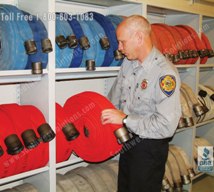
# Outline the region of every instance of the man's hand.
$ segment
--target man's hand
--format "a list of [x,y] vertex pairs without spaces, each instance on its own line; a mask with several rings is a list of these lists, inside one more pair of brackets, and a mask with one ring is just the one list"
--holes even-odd
[[126,115],[126,113],[125,115],[122,111],[114,109],[105,109],[107,110],[103,110],[101,116],[101,120],[102,124],[109,124],[107,123],[114,124],[122,124],[123,117],[124,119]]

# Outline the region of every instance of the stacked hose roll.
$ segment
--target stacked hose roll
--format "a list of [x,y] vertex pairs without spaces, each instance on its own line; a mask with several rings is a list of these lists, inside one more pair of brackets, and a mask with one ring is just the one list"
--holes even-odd
[[166,191],[173,192],[174,190],[173,191],[174,186],[173,179],[169,168],[166,162],[165,167],[165,172],[164,177],[162,181],[162,191]]
[[69,24],[65,19],[61,19],[60,15],[57,12],[56,17],[56,55],[56,67],[59,68],[67,68],[70,66],[73,56],[73,49],[68,48],[67,46],[67,42],[66,37],[74,33],[73,32],[73,31]]
[[36,53],[32,54],[29,55],[28,60],[26,67],[26,69],[30,69],[35,67],[37,67],[33,65],[40,65],[41,68],[46,68],[48,61],[48,53],[52,51],[52,46],[50,41],[48,38],[47,30],[46,29],[42,21],[37,17],[28,13],[23,11],[23,14],[29,17],[31,16],[32,17],[31,21],[29,18],[28,22],[31,29],[33,33],[33,37],[36,45],[37,50]]
[[[123,59],[123,55],[118,49],[118,44],[115,31],[118,24],[122,21],[123,17],[115,15],[105,16],[99,13],[95,12],[87,12],[81,15],[81,19],[79,15],[71,15],[67,13],[61,12],[56,14],[56,44],[59,46],[56,46],[56,54],[57,68],[78,68],[76,67],[86,68],[86,70],[96,70],[96,67],[119,66],[121,65]],[[76,39],[76,46],[66,47],[70,44],[69,41],[70,39],[74,44],[74,35]],[[68,49],[70,48],[74,50]],[[71,29],[73,32],[72,34]]]
[[189,158],[186,153],[181,147],[173,145],[170,145],[170,149],[171,148],[178,151],[178,152],[181,156],[184,161],[186,167],[188,172],[189,177],[192,178],[193,178],[195,174],[193,168],[193,167],[190,162],[189,159]]
[[191,178],[193,178],[195,174],[195,172],[194,172],[188,157],[187,155],[182,148],[179,147],[174,145],[170,145],[169,148],[168,158],[165,167],[165,172],[164,177],[162,183],[162,191],[183,191],[183,185],[189,184],[191,182]]
[[49,150],[47,142],[51,141],[55,135],[50,127],[46,122],[44,117],[40,110],[33,106],[29,105],[7,104],[2,104],[0,107],[0,117],[2,120],[3,126],[1,127],[2,133],[0,138],[1,142],[0,143],[5,153],[0,158],[1,163],[1,167],[0,178],[24,172],[45,166],[48,162]]
[[106,51],[106,50],[102,48],[102,46],[107,49],[108,45],[109,47],[109,42],[107,38],[104,30],[100,24],[94,19],[90,20],[89,18],[86,22],[90,29],[93,34],[93,39],[92,37],[91,42],[92,46],[94,43],[96,46],[96,51],[95,49],[96,55],[95,61],[96,67],[98,67],[102,66],[104,59]]
[[47,30],[41,20],[37,17],[21,10],[12,5],[2,4],[0,6],[0,12],[2,16],[0,23],[0,40],[1,44],[0,49],[0,70],[11,70],[32,69],[32,74],[41,74],[43,68],[46,68],[48,61],[48,57],[47,53],[52,52],[52,46],[50,41],[48,38]]
[[167,166],[169,167],[171,175],[172,175],[174,185],[174,189],[177,191],[182,191],[182,182],[180,174],[179,168],[177,164],[176,159],[172,154],[171,152],[168,153]]
[[194,125],[194,122],[192,117],[192,113],[189,107],[188,102],[184,93],[182,89],[181,90],[180,95],[181,107],[182,111],[182,115],[180,119],[178,124],[178,128],[190,127]]
[[103,125],[100,119],[102,110],[109,108],[114,108],[114,106],[103,96],[97,93],[93,92],[82,92],[71,97],[66,101],[63,107],[69,118],[79,132],[80,134],[78,138],[73,141],[73,149],[76,154],[83,159],[90,162],[97,162],[105,160],[114,155],[118,153],[121,149],[121,145],[117,143],[117,139],[113,132],[121,129],[122,125],[115,125],[111,124]]
[[99,13],[95,12],[88,12],[92,14],[93,14],[93,18],[102,26],[109,41],[110,45],[110,46],[106,51],[105,57],[102,66],[110,66],[114,59],[118,60],[123,59],[123,55],[122,54],[118,49],[118,44],[116,36],[115,28],[113,24],[109,18]]
[[79,135],[79,134],[76,130],[73,125],[70,121],[69,118],[64,111],[64,110],[57,102],[56,104],[56,162],[58,163],[67,160],[70,156],[73,150],[73,144],[72,140],[76,139]]
[[189,106],[193,111],[195,116],[200,118],[201,116],[207,112],[205,108],[204,108],[202,104],[200,104],[197,98],[196,93],[195,95],[193,91],[187,84],[183,83],[181,85],[181,90],[184,96],[187,100]]
[[19,185],[12,188],[3,190],[2,192],[38,192],[38,189],[32,184],[28,183],[24,183],[24,184]]
[[212,57],[213,55],[213,51],[210,45],[208,38],[203,34],[202,35],[202,41],[199,37],[196,31],[191,27],[187,25],[180,25],[172,26],[165,24],[159,23],[155,23],[151,25],[152,31],[151,35],[153,43],[167,58],[175,64],[195,64],[200,56],[200,58],[203,64],[207,61],[207,57]]
[[201,34],[201,38],[206,47],[207,52],[208,52],[207,56],[203,57],[205,58],[200,58],[200,64],[205,64],[207,62],[208,58],[210,58],[214,56],[214,52],[212,48],[208,38],[205,34],[205,33],[202,32]]
[[97,45],[94,41],[94,35],[96,34],[93,34],[91,29],[86,21],[82,20],[79,20],[79,23],[82,28],[85,35],[88,38],[90,47],[88,47],[85,51],[84,49],[83,59],[81,64],[80,67],[84,67],[89,70],[95,70],[95,68],[96,62],[95,64],[96,56]]
[[[81,192],[89,191],[90,192],[116,192],[117,190],[117,179],[118,161],[114,160],[110,160],[100,163],[93,164],[89,164],[85,167],[78,167],[69,171],[68,171],[63,175],[57,174],[57,184],[60,189],[60,191],[65,192],[70,191],[69,188],[66,191],[66,186],[69,186],[69,183],[74,183],[70,185],[70,186],[74,184],[74,191]],[[115,168],[116,172],[113,171],[111,167],[113,165]]]
[[214,118],[214,92],[212,87],[201,85],[203,84],[199,84],[199,88],[198,97],[199,102],[207,109],[207,113],[205,113],[203,117],[201,119],[200,118],[198,122],[200,122],[208,120]]
[[[116,15],[107,15],[107,17],[112,23],[116,31],[117,26],[123,21],[124,17]],[[123,60],[121,59],[116,60],[114,57],[113,63],[112,61],[111,66],[120,66],[121,65]]]
[[65,177],[69,179],[69,180],[75,184],[79,192],[83,191],[94,192],[94,191],[92,187],[88,181],[87,182],[87,178],[84,177],[78,174],[77,174],[71,170],[72,171],[68,171],[64,176]]
[[184,184],[188,184],[192,181],[190,181],[190,177],[188,173],[186,165],[183,158],[182,157],[177,148],[176,148],[172,146],[170,147],[169,148],[169,152],[172,153],[172,154],[175,158],[178,166],[179,168],[180,173],[183,185]]
[[[0,19],[1,19],[0,24],[0,40],[1,44],[0,49],[0,69],[3,70],[10,70],[25,69],[27,64],[28,56],[25,49],[24,44],[28,41],[29,41],[33,44],[35,43],[31,40],[33,39],[33,34],[31,29],[27,21],[19,18],[24,15],[23,14],[17,7],[10,5],[5,4],[1,4],[0,7],[0,11],[1,15],[3,15]],[[14,14],[14,18],[12,19],[5,20],[4,17],[9,17],[12,12]],[[31,46],[33,47],[33,51],[36,51],[36,46]]]
[[113,171],[106,165],[102,163],[98,164],[89,164],[88,167],[89,168],[93,171],[101,178],[102,178],[102,179],[106,186],[109,192],[110,191],[117,191],[117,178],[114,172],[115,171]]
[[1,167],[0,172],[0,178],[3,178],[7,176],[10,176],[16,173],[16,169],[19,163],[20,162],[15,159],[14,159],[13,155],[18,154],[24,149],[23,143],[21,141],[19,137],[18,137],[14,127],[10,119],[7,114],[5,114],[1,109],[0,112],[0,118],[1,122],[0,129],[0,140],[2,148],[4,152],[4,153],[0,158],[0,163]]
[[153,30],[156,37],[158,38],[162,48],[162,52],[164,55],[166,57],[171,61],[174,63],[174,62],[178,62],[178,51],[176,46],[176,42],[173,37],[169,31],[168,29],[167,31],[167,26],[162,24],[152,24],[152,30]]

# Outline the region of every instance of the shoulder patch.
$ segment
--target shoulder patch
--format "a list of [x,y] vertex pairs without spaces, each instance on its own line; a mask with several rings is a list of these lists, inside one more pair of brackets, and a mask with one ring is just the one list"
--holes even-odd
[[162,91],[167,97],[171,96],[174,92],[176,87],[176,80],[174,76],[170,75],[167,75],[160,77],[159,82],[160,87]]

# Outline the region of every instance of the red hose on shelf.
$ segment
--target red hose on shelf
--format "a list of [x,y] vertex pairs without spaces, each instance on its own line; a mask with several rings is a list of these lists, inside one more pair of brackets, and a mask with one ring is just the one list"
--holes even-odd
[[70,116],[70,118],[80,133],[79,137],[74,141],[74,150],[76,154],[82,158],[87,161],[94,162],[104,161],[110,157],[116,155],[120,151],[122,146],[117,143],[117,140],[113,133],[115,129],[121,128],[121,125],[111,125],[113,124],[106,125],[102,125],[101,120],[101,111],[108,108],[115,108],[106,98],[102,96],[97,93],[91,92],[84,92],[73,96],[68,99],[64,105],[64,109],[66,113]]

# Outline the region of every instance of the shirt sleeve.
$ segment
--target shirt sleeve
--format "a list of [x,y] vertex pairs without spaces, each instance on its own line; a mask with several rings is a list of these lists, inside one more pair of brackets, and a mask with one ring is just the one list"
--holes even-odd
[[[154,92],[156,100],[153,102],[154,107],[154,111],[150,113],[138,114],[129,114],[128,116],[126,125],[129,130],[143,138],[156,138],[156,139],[172,137],[177,127],[179,120],[181,116],[180,93],[180,79],[178,73],[174,72],[164,74],[160,76],[155,86]],[[160,79],[165,77],[167,75],[170,77],[174,77],[174,79],[176,86],[172,93],[166,93],[164,89],[161,86]]]
[[107,97],[118,110],[120,107],[120,100],[121,92],[122,78],[123,80],[122,71],[122,66],[121,68],[118,75],[113,84],[113,85],[110,90]]

